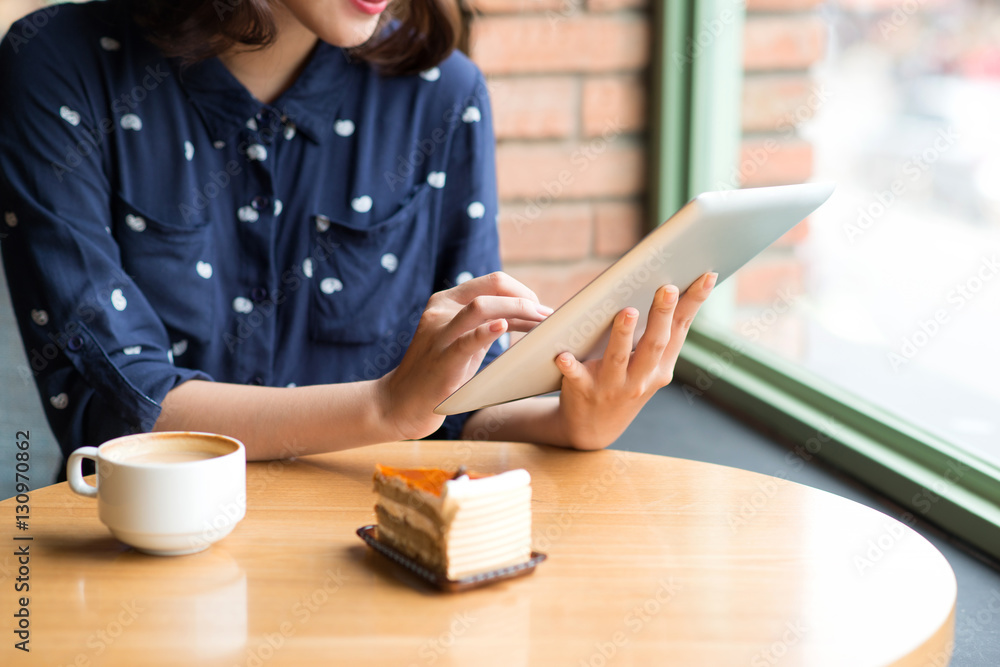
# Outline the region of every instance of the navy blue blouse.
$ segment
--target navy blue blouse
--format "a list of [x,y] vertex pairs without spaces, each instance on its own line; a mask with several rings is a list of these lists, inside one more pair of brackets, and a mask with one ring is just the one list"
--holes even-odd
[[[0,244],[15,310],[28,357],[51,426],[64,452],[126,433],[152,429],[167,391],[190,378],[281,387],[379,378],[399,363],[430,294],[499,268],[493,129],[486,85],[479,70],[459,52],[418,76],[385,78],[364,63],[352,61],[342,50],[321,42],[294,85],[271,105],[258,102],[216,58],[183,70],[146,41],[118,1],[46,9],[13,25],[0,49]],[[448,418],[443,435],[458,437],[464,418]],[[495,344],[486,364],[501,350]]]

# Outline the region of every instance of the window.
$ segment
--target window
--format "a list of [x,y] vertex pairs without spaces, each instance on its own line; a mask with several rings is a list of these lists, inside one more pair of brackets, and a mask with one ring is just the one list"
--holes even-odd
[[[678,373],[689,395],[722,402],[780,432],[803,455],[824,457],[901,503],[992,554],[1000,554],[1000,359],[995,347],[1000,316],[1000,133],[993,128],[1000,104],[1000,11],[989,3],[959,0],[933,3],[886,3],[828,2],[819,9],[827,34],[827,54],[814,69],[814,94],[806,97],[810,112],[795,118],[795,133],[813,145],[815,180],[836,180],[839,191],[809,222],[806,235],[747,266],[738,278],[770,271],[784,277],[759,292],[768,298],[746,299],[747,284],[727,284],[693,332]],[[734,161],[711,148],[712,136],[690,131],[686,155],[716,155],[715,164],[698,166],[689,156],[685,196],[725,186]],[[705,61],[690,68],[688,86],[695,92],[725,68],[733,50],[709,43]],[[712,116],[724,134],[739,123],[694,94],[686,118]],[[705,18],[688,21],[686,40],[695,37]],[[721,32],[716,41],[739,42],[739,31]],[[676,147],[661,141],[661,149],[668,157]]]

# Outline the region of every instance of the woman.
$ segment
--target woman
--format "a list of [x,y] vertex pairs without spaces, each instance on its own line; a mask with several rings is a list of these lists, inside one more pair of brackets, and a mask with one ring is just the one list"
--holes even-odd
[[65,453],[124,433],[148,430],[198,430],[229,434],[246,442],[249,459],[298,455],[434,434],[537,442],[588,449],[605,447],[616,439],[656,390],[668,383],[687,328],[716,280],[708,274],[678,300],[677,288],[664,286],[656,294],[645,335],[630,354],[638,313],[630,307],[618,314],[604,359],[582,363],[565,353],[556,360],[564,376],[561,396],[530,399],[443,420],[432,409],[499,352],[503,333],[528,330],[551,312],[528,288],[499,271],[492,122],[485,82],[476,67],[454,50],[459,16],[453,0],[409,0],[392,21],[386,0],[243,0],[178,3],[158,0],[61,6],[15,23],[0,50],[0,203],[5,219],[4,261],[21,332],[49,420]]

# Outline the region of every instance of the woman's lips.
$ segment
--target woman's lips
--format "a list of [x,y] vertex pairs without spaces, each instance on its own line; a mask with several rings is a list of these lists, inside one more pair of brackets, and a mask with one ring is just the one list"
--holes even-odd
[[382,13],[387,7],[389,0],[380,0],[376,1],[366,0],[350,0],[354,7],[364,13],[371,15],[376,15]]

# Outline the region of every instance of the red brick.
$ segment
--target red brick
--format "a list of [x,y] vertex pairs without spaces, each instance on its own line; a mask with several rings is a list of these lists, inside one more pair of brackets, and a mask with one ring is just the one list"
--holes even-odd
[[770,304],[780,298],[779,289],[782,294],[795,296],[803,292],[804,267],[801,261],[786,251],[766,251],[764,255],[757,258],[739,270],[736,276],[737,282],[736,305],[757,304]]
[[[808,10],[816,7],[824,0],[746,0],[746,12],[769,11],[795,11]],[[891,2],[897,2],[900,0],[887,0]]]
[[594,251],[597,256],[617,258],[636,244],[645,231],[645,209],[638,201],[609,201],[596,203],[594,207],[594,220],[595,234]]
[[558,138],[567,137],[576,132],[579,103],[579,85],[575,77],[568,76],[552,77],[505,77],[490,77],[491,102],[493,107],[495,132],[498,138]]
[[524,13],[549,11],[554,12],[566,10],[567,3],[581,1],[579,0],[463,0],[465,6],[474,12],[485,13]]
[[647,116],[646,83],[641,77],[633,75],[587,77],[583,83],[582,110],[583,131],[586,136],[598,136],[611,127],[619,128],[625,132],[635,132],[645,128]]
[[610,261],[594,260],[585,260],[571,263],[523,264],[504,267],[507,272],[530,288],[535,291],[542,303],[551,307],[558,307],[586,285],[610,265]]
[[473,21],[470,38],[470,52],[473,60],[488,74],[519,72],[605,72],[643,68],[649,62],[649,24],[642,17],[623,15],[582,15],[553,20],[544,16],[484,16]]
[[[621,9],[643,9],[647,8],[649,4],[649,0],[587,0],[587,9],[594,12],[609,11],[613,11]],[[564,0],[564,2],[573,2],[578,3],[582,0]],[[656,0],[660,2],[665,0]]]
[[528,203],[506,203],[501,206],[499,225],[501,256],[505,265],[509,263],[552,260],[584,259],[590,252],[594,216],[590,204],[578,203],[556,204],[544,208]]
[[812,14],[804,15],[774,16],[749,16],[745,24],[744,41],[744,68],[749,71],[758,70],[785,70],[804,69],[822,58],[825,40],[825,27],[821,18]]
[[769,137],[746,139],[742,142],[740,162],[737,166],[739,183],[744,187],[752,187],[798,183],[808,180],[812,173],[813,165],[813,149],[810,143],[796,139],[785,140]]
[[812,105],[821,104],[813,94],[814,83],[809,75],[804,73],[773,75],[749,75],[744,80],[742,98],[742,127],[744,131],[790,131],[799,123],[810,118],[815,111]]
[[610,142],[597,138],[581,144],[546,143],[501,143],[497,150],[497,168],[500,199],[528,199],[540,204],[556,199],[627,196],[637,195],[643,192],[645,172],[644,152],[636,143],[621,139]]

